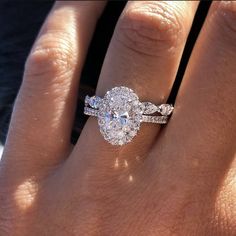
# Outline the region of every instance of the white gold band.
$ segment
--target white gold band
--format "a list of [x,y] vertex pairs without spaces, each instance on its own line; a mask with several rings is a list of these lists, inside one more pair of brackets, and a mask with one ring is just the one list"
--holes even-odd
[[[142,115],[141,122],[153,123],[160,124],[166,124],[168,121],[168,116],[154,116]],[[84,114],[90,116],[98,117],[98,115],[99,111],[95,109],[87,107],[85,107],[84,110]]]

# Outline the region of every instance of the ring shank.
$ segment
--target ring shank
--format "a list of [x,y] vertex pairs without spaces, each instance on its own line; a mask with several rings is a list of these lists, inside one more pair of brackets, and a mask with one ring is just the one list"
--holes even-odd
[[[141,122],[151,123],[160,124],[166,124],[168,121],[168,116],[154,116],[142,115],[142,119]],[[98,110],[92,108],[86,107],[84,109],[84,114],[87,115],[91,116],[98,117]]]
[[166,124],[168,121],[168,116],[151,116],[143,115],[142,118],[141,122],[151,123],[160,124]]

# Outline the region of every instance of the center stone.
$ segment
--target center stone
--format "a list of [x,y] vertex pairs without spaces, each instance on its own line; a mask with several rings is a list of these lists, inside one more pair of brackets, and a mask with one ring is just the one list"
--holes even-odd
[[100,130],[105,139],[109,142],[114,145],[122,145],[131,141],[136,134],[139,129],[140,125],[140,121],[142,117],[142,111],[141,106],[139,100],[137,96],[131,89],[124,87],[116,87],[111,90],[107,92],[103,100],[102,104],[99,108],[98,123],[99,121]]
[[112,111],[111,113],[109,112],[106,113],[105,117],[106,121],[106,125],[114,125],[118,126],[122,128],[126,125],[128,124],[129,115],[128,112],[114,112]]

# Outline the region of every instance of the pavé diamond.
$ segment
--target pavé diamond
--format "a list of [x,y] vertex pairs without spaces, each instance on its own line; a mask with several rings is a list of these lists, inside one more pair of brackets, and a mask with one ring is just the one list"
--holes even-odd
[[107,92],[103,100],[102,104],[99,108],[98,121],[100,128],[101,133],[107,141],[114,145],[122,145],[127,143],[131,141],[136,134],[140,127],[140,123],[142,116],[143,111],[142,106],[137,96],[131,89],[124,87],[116,87],[111,90]]

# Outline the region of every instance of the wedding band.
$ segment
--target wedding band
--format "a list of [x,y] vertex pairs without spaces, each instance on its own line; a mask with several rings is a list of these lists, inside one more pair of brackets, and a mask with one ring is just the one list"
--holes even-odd
[[[113,145],[123,145],[129,142],[136,136],[142,122],[154,123],[159,124],[166,124],[170,115],[173,111],[174,107],[170,104],[166,104],[156,105],[150,102],[140,102],[138,97],[133,90],[123,86],[113,88],[105,94],[104,98],[97,96],[85,96],[85,103],[84,114],[91,116],[97,117],[101,133],[106,141]],[[159,115],[152,115],[155,113],[159,113]]]

